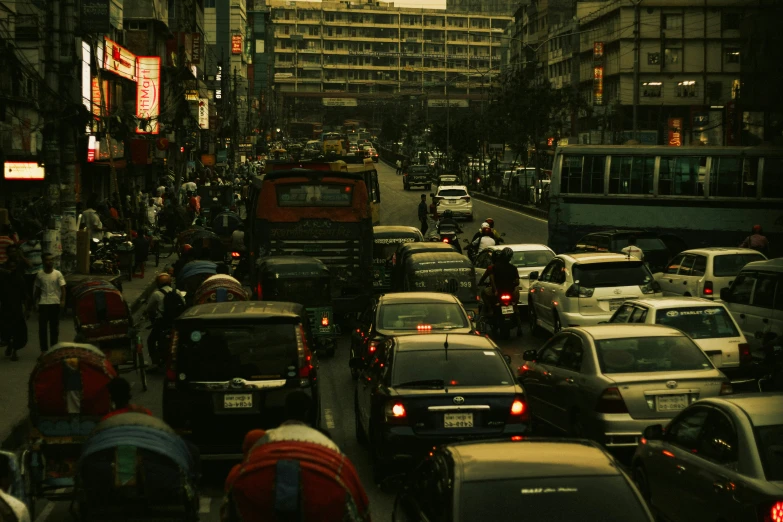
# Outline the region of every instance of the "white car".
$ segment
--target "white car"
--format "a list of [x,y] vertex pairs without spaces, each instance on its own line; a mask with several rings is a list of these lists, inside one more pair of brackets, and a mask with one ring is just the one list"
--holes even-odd
[[519,304],[525,307],[528,303],[527,296],[530,284],[529,273],[536,271],[540,272],[555,256],[555,252],[545,245],[539,244],[502,244],[487,248],[478,255],[474,263],[477,283],[484,274],[488,266],[492,264],[491,254],[496,251],[501,251],[506,247],[511,248],[514,253],[510,263],[517,268],[520,277],[519,294]]
[[672,259],[662,273],[656,273],[655,278],[660,285],[664,296],[676,296],[680,295],[718,299],[721,289],[729,287],[736,276],[747,263],[765,260],[766,256],[754,250],[742,248],[727,248],[718,247],[687,250],[680,253]]
[[700,348],[709,356],[716,367],[723,371],[734,371],[751,363],[752,359],[749,344],[725,304],[695,297],[661,297],[639,299],[627,301],[616,311],[609,323],[620,323],[659,324],[676,328],[689,335]]
[[440,217],[447,210],[451,210],[454,217],[461,217],[471,221],[473,220],[473,205],[466,185],[445,185],[438,187],[436,195],[437,207],[437,212]]
[[583,253],[579,254],[561,254],[554,257],[541,273],[533,272],[529,273],[530,285],[528,299],[529,323],[532,331],[540,327],[557,334],[564,327],[595,325],[609,320],[615,311],[627,300],[650,296],[660,296],[660,290],[645,263],[635,258],[613,253]]

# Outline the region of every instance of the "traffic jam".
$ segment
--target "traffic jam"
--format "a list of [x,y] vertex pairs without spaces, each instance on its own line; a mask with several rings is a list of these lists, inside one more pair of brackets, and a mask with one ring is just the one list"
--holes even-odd
[[[149,333],[128,335],[136,326],[119,291],[96,283],[77,289],[78,334],[41,354],[29,379],[29,432],[23,445],[1,453],[9,493],[23,504],[29,520],[77,520],[366,521],[646,521],[783,522],[783,262],[753,214],[733,233],[716,234],[713,216],[677,229],[691,202],[639,206],[611,188],[583,193],[586,157],[637,154],[637,150],[559,146],[548,178],[549,216],[541,217],[492,201],[477,190],[471,172],[445,172],[426,163],[395,166],[376,145],[341,156],[288,154],[283,143],[250,183],[240,249],[232,256],[205,247],[193,229],[182,232],[170,274],[161,267],[154,283],[158,314]],[[656,156],[655,190],[664,190],[666,157]],[[0,503],[0,520],[14,520],[13,510]],[[708,146],[677,153],[710,155]],[[618,211],[606,210],[613,196]],[[714,212],[737,212],[728,205]]]

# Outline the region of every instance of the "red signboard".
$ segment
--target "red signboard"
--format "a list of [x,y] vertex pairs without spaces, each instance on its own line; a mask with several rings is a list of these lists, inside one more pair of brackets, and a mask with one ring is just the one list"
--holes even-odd
[[192,39],[191,62],[193,64],[200,64],[201,52],[201,33],[192,33]]
[[594,84],[593,95],[594,105],[602,105],[603,101],[603,74],[604,70],[603,66],[595,66],[594,69]]
[[243,50],[243,39],[241,34],[233,34],[232,37],[232,47],[231,45],[232,54],[241,54]]
[[668,146],[682,146],[682,118],[668,118]]
[[603,57],[604,51],[604,46],[603,42],[594,42],[594,59],[597,60]]
[[112,40],[105,38],[103,68],[132,81],[136,81],[136,56],[132,53]]
[[92,99],[92,112],[96,119],[100,119],[102,111],[101,112],[102,105],[105,110],[106,114],[108,114],[108,107],[110,107],[109,91],[108,86],[108,80],[102,80],[103,88],[103,103],[101,103],[101,91],[98,86],[98,78],[93,76],[92,81],[91,95]]

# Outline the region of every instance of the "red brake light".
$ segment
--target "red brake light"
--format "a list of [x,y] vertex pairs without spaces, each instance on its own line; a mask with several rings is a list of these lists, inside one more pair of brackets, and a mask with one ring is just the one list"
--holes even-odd
[[529,420],[529,414],[526,401],[523,396],[517,396],[512,403],[509,411],[509,415],[506,422],[508,424],[517,424]]
[[740,364],[748,364],[752,363],[752,354],[750,350],[750,345],[747,343],[742,343],[738,346],[740,358]]
[[329,326],[329,320],[328,316],[323,316],[321,320],[321,326],[325,327]]
[[398,423],[402,422],[404,423],[407,418],[407,412],[405,407],[403,403],[399,402],[387,402],[385,409],[385,419],[387,423]]
[[463,199],[467,202],[471,201],[470,200],[470,197],[466,196],[464,196],[460,198]]
[[513,441],[522,441],[523,439],[524,438],[520,435],[515,435],[511,437],[512,442]]
[[501,294],[500,299],[503,304],[504,305],[508,305],[511,300],[511,295],[509,294]]
[[379,341],[371,341],[368,346],[368,349],[369,353],[374,353],[380,345],[382,343]]
[[234,258],[239,258],[241,254],[239,253],[241,252],[231,252],[231,257]]
[[447,243],[449,243],[449,239],[448,238],[444,238],[443,237],[442,242]]
[[524,412],[525,408],[525,403],[520,400],[516,399],[512,404],[511,409],[511,414],[514,415],[520,415]]
[[299,328],[298,353],[299,351],[299,378],[304,379],[309,378],[310,374],[313,369],[311,352],[307,344],[307,340],[303,326],[300,323]]
[[596,406],[596,412],[609,414],[614,413],[628,413],[628,411],[619,389],[615,387],[610,387],[605,390],[600,397]]
[[421,324],[417,325],[417,331],[421,332],[430,331],[432,330],[432,326],[428,324]]
[[706,281],[704,282],[703,293],[705,295],[712,295],[714,294],[713,283],[710,281]]
[[392,412],[393,416],[398,417],[403,417],[406,415],[406,411],[404,407],[401,403],[397,403],[392,406]]
[[262,287],[261,283],[259,282],[256,287],[256,299],[259,300],[263,300]]
[[769,522],[783,522],[783,501],[778,501],[770,507],[769,518]]

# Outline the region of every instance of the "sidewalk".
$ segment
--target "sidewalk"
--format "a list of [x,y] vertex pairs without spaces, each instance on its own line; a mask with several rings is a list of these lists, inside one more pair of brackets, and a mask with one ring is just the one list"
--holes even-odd
[[[0,353],[0,449],[13,449],[21,443],[20,439],[26,432],[28,412],[28,379],[38,357],[40,355],[37,314],[33,313],[27,321],[28,345],[18,353],[19,361],[14,362]],[[138,311],[154,289],[154,281],[159,269],[154,268],[154,261],[148,261],[144,278],[134,278],[129,282],[126,277],[122,283],[123,295],[128,303],[133,315]],[[75,337],[73,315],[69,309],[61,315],[59,342],[71,342]]]
[[519,203],[503,198],[493,196],[479,192],[471,192],[470,195],[478,200],[483,201],[507,208],[519,211],[532,216],[544,219],[548,219],[548,212],[535,206]]

